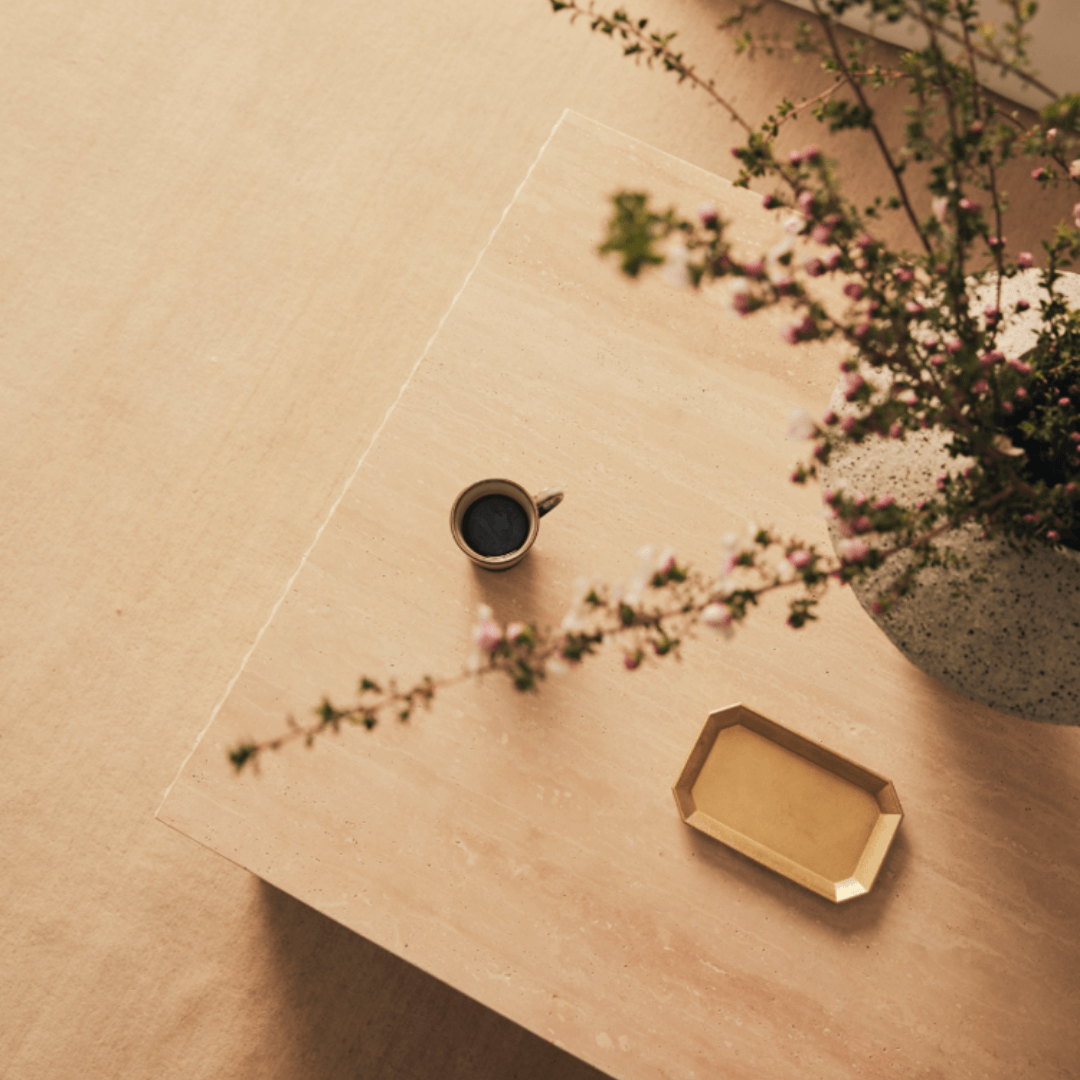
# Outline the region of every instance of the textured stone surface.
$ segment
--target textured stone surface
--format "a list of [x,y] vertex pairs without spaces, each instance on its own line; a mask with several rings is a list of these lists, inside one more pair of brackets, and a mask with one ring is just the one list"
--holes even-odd
[[[959,569],[932,568],[921,574],[918,592],[901,600],[889,612],[875,616],[869,607],[897,570],[887,565],[853,587],[864,607],[899,649],[921,669],[969,698],[1034,722],[1080,725],[1080,552],[1035,546],[1026,553],[1001,540],[982,541],[982,530],[970,525],[943,536],[939,544],[967,562]],[[964,463],[947,455],[947,439],[939,433],[920,433],[899,442],[874,438],[837,456],[823,473],[823,483],[875,496],[889,492],[905,504],[935,493],[935,477],[943,470],[956,472]],[[1032,303],[1032,310],[1012,322],[1002,333],[999,346],[1008,357],[1020,357],[1035,344],[1040,299],[1046,297],[1036,270],[1026,270],[1003,284],[1001,308],[1010,311],[1022,295]],[[1060,288],[1072,306],[1080,306],[1080,276],[1067,274]],[[847,406],[838,386],[830,406],[841,413]],[[988,287],[980,303],[996,300]],[[830,529],[834,543],[840,538],[835,528]]]
[[[784,627],[782,608],[767,603],[730,642],[707,638],[689,648],[681,666],[625,673],[615,652],[525,698],[503,683],[464,684],[406,727],[384,724],[271,756],[258,775],[234,776],[224,754],[239,738],[281,732],[285,713],[305,714],[323,693],[347,700],[360,674],[409,678],[461,669],[479,601],[499,616],[560,620],[581,570],[631,573],[635,548],[677,539],[682,556],[707,568],[720,558],[719,536],[752,516],[823,543],[827,532],[814,495],[787,483],[794,447],[784,439],[789,409],[825,399],[837,356],[783,346],[781,313],[735,321],[715,301],[671,289],[657,278],[631,285],[591,252],[606,193],[621,183],[645,186],[682,206],[711,196],[748,247],[771,244],[777,226],[751,194],[571,113],[561,123],[365,461],[159,812],[163,821],[616,1078],[1010,1075],[1069,1076],[1077,1056],[1077,732],[1029,728],[958,696],[911,667],[844,591],[828,597],[821,622],[799,634]],[[907,815],[872,894],[838,907],[684,826],[670,791],[709,711],[739,700],[893,780]],[[473,568],[451,542],[448,505],[470,479],[495,474],[564,487],[567,496],[520,567],[496,576]]]

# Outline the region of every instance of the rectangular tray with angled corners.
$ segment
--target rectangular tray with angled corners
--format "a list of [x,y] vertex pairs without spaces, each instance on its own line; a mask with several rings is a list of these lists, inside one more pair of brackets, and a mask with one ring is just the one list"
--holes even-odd
[[738,703],[710,714],[673,790],[680,815],[687,824],[836,903],[866,894],[872,886],[903,816],[893,783]]

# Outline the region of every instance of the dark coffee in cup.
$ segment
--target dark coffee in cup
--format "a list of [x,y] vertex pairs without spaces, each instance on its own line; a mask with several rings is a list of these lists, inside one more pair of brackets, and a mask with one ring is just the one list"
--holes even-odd
[[563,500],[561,489],[547,488],[534,495],[513,480],[491,478],[472,483],[458,494],[450,510],[450,529],[456,544],[474,564],[486,570],[497,571],[507,570],[521,562],[532,546],[538,533],[539,519],[548,513]]
[[461,531],[464,540],[473,551],[485,557],[497,557],[507,555],[523,547],[529,535],[530,521],[528,513],[517,501],[504,494],[488,494],[479,498],[468,507],[462,520]]

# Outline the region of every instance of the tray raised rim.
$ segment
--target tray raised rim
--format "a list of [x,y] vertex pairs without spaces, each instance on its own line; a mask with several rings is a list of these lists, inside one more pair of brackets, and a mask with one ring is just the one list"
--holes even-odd
[[[891,781],[818,743],[760,714],[740,702],[711,712],[672,789],[680,816],[686,824],[833,902],[839,903],[869,893],[904,815]],[[721,731],[741,725],[875,796],[880,814],[867,840],[852,877],[839,881],[832,881],[731,827],[696,807],[692,795],[692,789]]]

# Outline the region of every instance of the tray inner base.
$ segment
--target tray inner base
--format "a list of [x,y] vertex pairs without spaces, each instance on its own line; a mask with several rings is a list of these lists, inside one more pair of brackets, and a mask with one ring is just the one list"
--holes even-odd
[[828,880],[838,881],[852,876],[881,811],[873,794],[740,724],[721,730],[691,790],[697,810]]

